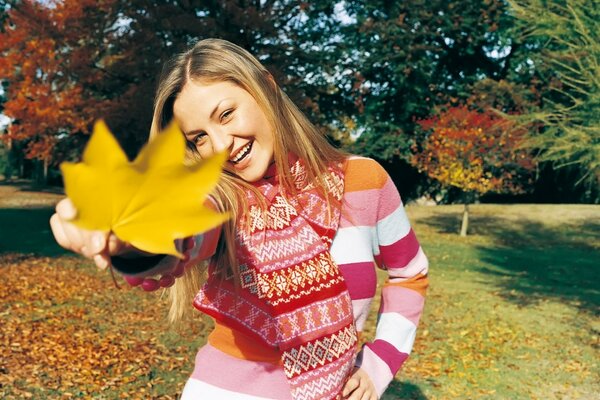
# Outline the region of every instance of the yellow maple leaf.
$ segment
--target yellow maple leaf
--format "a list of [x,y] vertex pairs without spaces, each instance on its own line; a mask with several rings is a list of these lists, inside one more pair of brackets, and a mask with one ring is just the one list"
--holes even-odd
[[62,163],[60,167],[63,174],[66,194],[71,199],[78,211],[78,215],[72,222],[79,227],[91,230],[111,231],[120,239],[131,244],[137,248],[154,254],[169,254],[182,257],[175,247],[174,240],[205,232],[219,225],[229,218],[229,214],[217,213],[204,205],[207,197],[217,183],[225,160],[225,153],[218,154],[192,167],[184,165],[185,139],[177,126],[173,123],[162,133],[158,135],[145,146],[133,162],[129,160],[103,121],[97,121],[93,133],[84,151],[82,163]]

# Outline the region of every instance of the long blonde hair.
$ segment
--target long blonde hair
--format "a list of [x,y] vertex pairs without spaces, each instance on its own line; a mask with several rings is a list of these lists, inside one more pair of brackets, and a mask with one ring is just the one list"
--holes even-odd
[[[159,82],[154,104],[154,111],[150,137],[159,134],[173,118],[173,103],[188,81],[209,83],[221,81],[229,81],[243,88],[253,96],[263,111],[274,132],[274,159],[279,180],[285,193],[294,194],[296,190],[288,164],[288,153],[294,153],[305,162],[309,181],[314,182],[324,196],[329,201],[324,177],[331,162],[343,162],[345,154],[331,145],[324,136],[295,105],[274,81],[272,76],[260,62],[244,49],[228,41],[217,39],[206,39],[199,42],[189,50],[176,56],[165,64]],[[232,274],[237,282],[239,278],[238,266],[235,254],[236,224],[240,213],[247,208],[246,190],[257,191],[254,187],[233,174],[224,171],[213,195],[221,210],[230,212],[233,217],[229,222],[225,223],[216,253],[212,259],[221,275]],[[190,308],[189,303],[201,286],[203,264],[189,268],[183,277],[178,279],[169,292],[170,301],[169,320],[174,323],[180,321]],[[188,154],[190,160],[199,158],[194,146],[190,144]]]

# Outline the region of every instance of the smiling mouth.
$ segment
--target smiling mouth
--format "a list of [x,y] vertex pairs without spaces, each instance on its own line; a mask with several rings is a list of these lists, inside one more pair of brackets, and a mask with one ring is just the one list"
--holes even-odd
[[236,152],[235,156],[232,157],[228,160],[234,165],[239,163],[245,159],[251,151],[253,143],[253,141],[251,141],[244,146],[238,151]]

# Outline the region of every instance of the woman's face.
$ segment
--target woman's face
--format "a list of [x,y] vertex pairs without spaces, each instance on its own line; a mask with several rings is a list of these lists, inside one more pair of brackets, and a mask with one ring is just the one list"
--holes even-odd
[[202,158],[207,158],[217,152],[226,151],[229,156],[225,168],[248,182],[254,182],[262,178],[273,160],[273,130],[260,106],[247,91],[231,82],[203,83],[188,81],[174,102],[174,117],[189,142],[193,143]]

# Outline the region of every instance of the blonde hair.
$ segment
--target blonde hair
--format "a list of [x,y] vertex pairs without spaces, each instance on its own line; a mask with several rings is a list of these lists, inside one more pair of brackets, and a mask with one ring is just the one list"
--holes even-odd
[[[188,81],[207,83],[222,81],[229,81],[243,88],[258,102],[274,132],[274,159],[278,176],[284,192],[292,195],[297,192],[288,164],[288,153],[295,153],[305,164],[309,181],[314,183],[329,203],[329,196],[324,178],[331,162],[343,162],[345,154],[331,145],[324,136],[305,116],[279,87],[264,66],[246,50],[228,41],[217,39],[206,39],[199,42],[189,50],[168,61],[163,68],[156,95],[150,137],[159,134],[173,118],[173,105],[178,95]],[[231,173],[223,172],[213,196],[222,211],[229,211],[233,217],[229,222],[225,223],[216,253],[213,258],[221,277],[232,274],[236,282],[239,282],[239,272],[235,254],[236,232],[236,223],[241,212],[247,208],[246,190],[259,194],[254,187]],[[202,282],[202,263],[189,269],[184,276],[176,281],[169,294],[170,302],[169,321],[179,322],[190,308],[189,303],[199,289]],[[194,146],[189,144],[188,159],[199,159]]]

